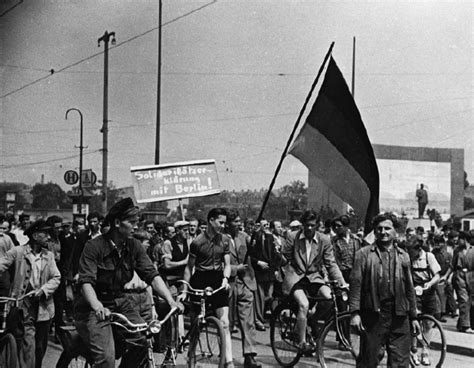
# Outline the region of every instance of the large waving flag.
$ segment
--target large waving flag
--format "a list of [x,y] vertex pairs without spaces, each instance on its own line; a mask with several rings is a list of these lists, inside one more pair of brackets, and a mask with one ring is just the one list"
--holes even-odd
[[365,218],[366,231],[371,228],[370,221],[379,211],[379,174],[373,150],[359,112],[347,85],[333,58],[331,56],[326,72],[324,80],[316,100],[304,126],[295,140],[289,152],[307,166],[310,172],[319,178],[339,197],[353,207],[357,215]]

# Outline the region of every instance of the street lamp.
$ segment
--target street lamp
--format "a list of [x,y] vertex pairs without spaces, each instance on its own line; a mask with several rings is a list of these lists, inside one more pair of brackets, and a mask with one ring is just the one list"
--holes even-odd
[[82,182],[82,178],[83,156],[83,147],[84,149],[83,142],[83,116],[80,110],[76,108],[71,108],[66,111],[65,119],[67,120],[68,118],[68,113],[71,111],[75,111],[79,113],[80,117],[80,143],[79,147],[75,146],[75,147],[80,149],[79,174],[79,194],[78,213],[81,214],[82,210],[83,195]]
[[109,41],[111,41],[112,45],[115,45],[115,32],[111,32],[105,31],[104,35],[98,39],[98,47],[100,47],[100,41],[104,42],[104,80],[103,103],[103,125],[101,131],[103,134],[103,167],[102,180],[103,202],[103,214],[107,213],[107,201],[108,197],[107,180],[108,158],[108,61]]

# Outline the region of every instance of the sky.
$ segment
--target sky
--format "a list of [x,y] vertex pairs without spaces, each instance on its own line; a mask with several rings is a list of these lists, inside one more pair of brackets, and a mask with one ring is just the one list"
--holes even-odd
[[[160,163],[215,158],[222,190],[267,188],[313,81],[331,43],[335,42],[333,56],[350,86],[352,68],[352,42],[356,36],[355,99],[372,143],[426,147],[463,148],[468,179],[474,182],[473,67],[473,14],[471,1],[391,1],[203,0],[163,0]],[[84,133],[84,169],[92,169],[102,179],[102,133],[104,46],[96,41],[107,31],[115,32],[117,44],[109,51],[109,165],[108,178],[117,187],[131,186],[130,167],[154,164],[157,98],[158,0],[5,0],[0,15],[0,180],[33,184],[42,180],[56,182],[66,189],[71,189],[63,180],[64,171],[79,168],[79,115],[73,112],[65,119],[68,108],[77,108],[83,113]],[[307,181],[307,168],[293,157],[287,156],[277,180],[276,189],[294,180]]]

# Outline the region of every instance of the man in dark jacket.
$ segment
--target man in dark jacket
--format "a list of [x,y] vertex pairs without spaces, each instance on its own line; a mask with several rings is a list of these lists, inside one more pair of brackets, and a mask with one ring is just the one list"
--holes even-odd
[[396,230],[399,224],[395,215],[391,213],[386,213],[375,216],[373,224],[376,240],[375,244],[364,247],[357,252],[350,279],[350,310],[352,314],[351,325],[361,333],[360,355],[357,362],[357,368],[373,368],[379,365],[379,352],[384,345],[388,353],[388,366],[395,367],[409,367],[410,359],[411,332],[417,335],[420,331],[420,326],[417,320],[416,303],[416,298],[411,271],[411,265],[409,255],[395,244]]

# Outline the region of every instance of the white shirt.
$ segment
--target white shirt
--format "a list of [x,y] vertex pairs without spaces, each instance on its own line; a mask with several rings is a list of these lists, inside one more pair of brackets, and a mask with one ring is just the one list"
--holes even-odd
[[311,254],[312,242],[312,240],[305,239],[306,249],[307,264],[308,262],[309,264]]
[[31,253],[31,257],[33,262],[32,267],[32,276],[30,280],[30,284],[35,291],[41,287],[40,280],[41,269],[42,261],[41,252],[37,254]]

